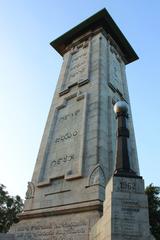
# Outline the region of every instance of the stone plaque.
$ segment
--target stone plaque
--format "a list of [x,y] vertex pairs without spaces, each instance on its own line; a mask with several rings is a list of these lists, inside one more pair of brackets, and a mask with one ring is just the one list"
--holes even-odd
[[60,94],[62,94],[66,92],[66,90],[73,86],[77,84],[79,85],[83,84],[89,80],[89,71],[90,53],[90,42],[86,41],[71,49],[69,56],[65,74],[64,77],[63,83],[62,85]]
[[123,95],[123,89],[122,80],[122,76],[121,61],[117,53],[113,47],[114,46],[111,46],[110,59],[110,82],[108,82],[112,84],[115,89],[115,91],[119,90],[119,93]]
[[79,95],[76,93],[66,98],[64,103],[57,107],[54,118],[53,123],[54,124],[53,131],[51,138],[48,148],[48,155],[46,155],[44,162],[44,173],[43,180],[56,179],[59,177],[65,177],[67,180],[83,176],[82,175],[82,169],[84,141],[85,122],[86,116],[86,102],[87,98],[86,95]]
[[88,223],[89,222],[81,220],[83,221],[68,221],[60,223],[54,222],[56,221],[48,222],[39,222],[31,224],[25,224],[17,228],[15,233],[16,237],[17,240],[67,240],[75,240],[75,239],[79,240],[83,240],[88,234]]
[[131,192],[133,193],[138,191],[138,187],[136,179],[132,178],[120,178],[119,181],[116,186],[115,190],[118,192]]

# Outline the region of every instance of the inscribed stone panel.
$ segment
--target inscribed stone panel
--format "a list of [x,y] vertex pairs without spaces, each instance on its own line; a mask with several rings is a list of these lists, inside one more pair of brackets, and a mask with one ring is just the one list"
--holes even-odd
[[84,133],[86,113],[86,95],[74,95],[67,98],[64,104],[58,107],[55,113],[53,131],[51,138],[50,145],[48,149],[47,159],[45,159],[45,163],[44,180],[52,179],[60,177],[65,177],[65,179],[71,179],[75,177],[80,177],[82,174],[83,149],[84,147]]
[[38,222],[35,224],[27,224],[17,228],[16,235],[16,239],[19,240],[69,240],[73,240],[77,239],[78,240],[87,239],[88,233],[88,222],[83,220],[81,221],[73,221],[75,222],[69,221],[64,221],[60,224],[55,221],[49,222]]
[[110,81],[112,85],[113,85],[115,89],[119,91],[119,93],[123,95],[122,78],[121,59],[120,61],[120,59],[113,49],[113,47],[111,48],[110,57]]
[[90,43],[88,42],[83,42],[71,50],[70,56],[68,60],[68,64],[65,71],[65,74],[63,82],[61,89],[61,92],[65,91],[67,89],[76,84],[81,84],[84,82],[88,81],[89,64],[90,52]]

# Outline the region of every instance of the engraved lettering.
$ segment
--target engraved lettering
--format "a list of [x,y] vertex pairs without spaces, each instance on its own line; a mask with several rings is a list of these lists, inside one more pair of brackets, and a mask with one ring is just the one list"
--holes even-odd
[[55,166],[56,165],[56,161],[54,159],[51,163],[51,166]]
[[73,132],[73,136],[75,136],[79,133],[78,132],[77,130]]
[[61,136],[57,138],[56,137],[55,143],[63,142],[68,140],[70,138],[74,137],[78,134],[78,130],[75,130],[75,131],[67,133],[66,134]]
[[128,211],[139,212],[139,205],[137,201],[128,201],[124,200],[123,202],[122,200],[122,211]]
[[60,138],[58,138],[57,137],[56,142],[59,142],[60,140]]
[[80,109],[76,110],[76,111],[69,114],[63,115],[65,116],[60,117],[59,121],[61,122],[68,119],[75,117],[80,113]]
[[83,62],[81,62],[72,66],[70,69],[70,71],[72,71],[79,68],[84,65],[86,64],[86,59],[84,59]]
[[87,52],[84,53],[78,56],[74,55],[73,59],[72,57],[72,62],[74,62],[80,59],[81,58],[85,58],[83,57],[87,56]]
[[64,93],[65,95],[65,90],[67,90],[67,93],[70,89],[70,87],[73,87],[73,84],[79,84],[79,81],[83,82],[84,81],[87,79],[88,79],[88,71],[90,62],[89,61],[89,51],[90,47],[89,46],[89,42],[84,41],[84,42],[79,45],[75,47],[71,50],[71,58],[69,58],[68,65],[63,83],[62,82],[61,92],[59,93]]
[[53,240],[51,239],[58,240],[74,240],[78,232],[80,239],[85,235],[88,234],[88,227],[86,223],[84,222],[72,222],[68,223],[66,222],[62,222],[58,224],[56,222],[52,222],[52,224],[48,224],[48,225],[44,223],[44,225],[40,223],[35,224],[37,225],[32,225],[24,227],[21,227],[17,228],[16,235],[16,239],[19,240],[23,239],[28,240],[34,239],[35,240]]
[[136,187],[135,183],[130,183],[122,181],[121,183],[120,181],[120,190],[122,191],[131,192],[135,192],[136,188]]
[[75,115],[77,116],[80,111],[79,109],[75,111]]
[[64,163],[69,162],[72,160],[74,160],[74,154],[70,154],[72,155],[65,155],[64,157],[60,158],[56,159],[58,160],[53,160],[50,165],[52,167],[56,167],[54,166],[60,165]]
[[60,140],[63,141],[65,138],[65,136],[61,136]]

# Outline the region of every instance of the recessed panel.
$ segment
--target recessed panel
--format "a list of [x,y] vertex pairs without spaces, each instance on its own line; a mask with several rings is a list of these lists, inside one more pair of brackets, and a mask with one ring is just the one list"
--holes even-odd
[[43,180],[51,179],[54,179],[60,177],[64,177],[65,179],[69,179],[76,178],[81,176],[84,146],[84,135],[86,107],[86,96],[76,96],[72,98],[67,100],[64,104],[58,107],[55,113],[53,131],[48,149],[48,153],[46,153],[47,158],[45,158],[45,168]]

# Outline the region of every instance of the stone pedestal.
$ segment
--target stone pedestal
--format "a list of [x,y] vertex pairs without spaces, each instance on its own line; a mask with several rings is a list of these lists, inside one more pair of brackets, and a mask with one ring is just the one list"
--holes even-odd
[[12,233],[16,234],[15,235],[15,239],[18,240],[88,240],[89,236],[90,230],[95,223],[96,223],[100,216],[97,213],[97,211],[93,211],[91,212],[85,212],[77,213],[55,216],[42,217],[30,219],[31,220],[26,219],[22,220],[18,225],[15,224],[12,228]]
[[149,228],[148,205],[147,197],[144,193],[144,183],[143,179],[139,177],[135,178],[121,177],[115,176],[110,179],[107,185],[106,190],[106,199],[104,203],[104,207],[103,216],[96,224],[92,229],[90,236],[90,240],[149,240],[154,239],[150,234]]

